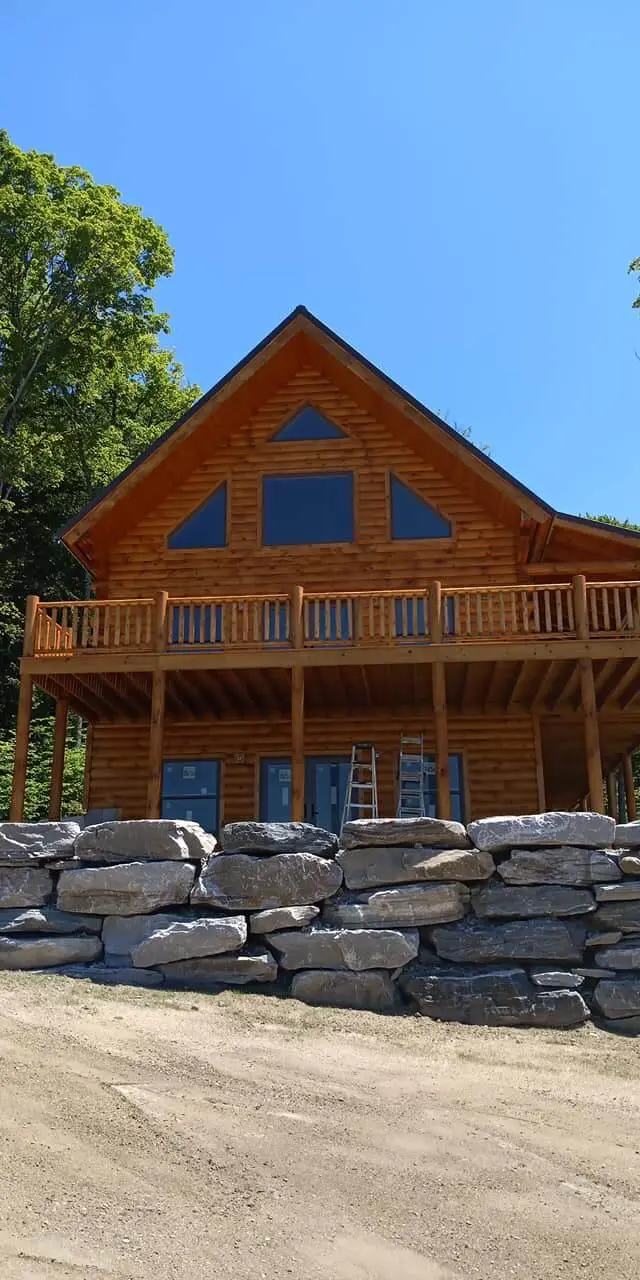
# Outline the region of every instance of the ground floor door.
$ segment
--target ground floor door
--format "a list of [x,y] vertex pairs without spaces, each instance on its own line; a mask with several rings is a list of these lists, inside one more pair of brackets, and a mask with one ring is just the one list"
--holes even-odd
[[181,818],[196,821],[207,831],[217,833],[219,824],[220,764],[218,760],[172,760],[164,762],[163,769],[162,802],[161,813],[164,818],[177,819]]
[[[339,834],[349,769],[349,757],[335,756],[307,757],[305,761],[305,821]],[[291,758],[261,759],[260,786],[260,818],[264,821],[289,821],[291,813]]]

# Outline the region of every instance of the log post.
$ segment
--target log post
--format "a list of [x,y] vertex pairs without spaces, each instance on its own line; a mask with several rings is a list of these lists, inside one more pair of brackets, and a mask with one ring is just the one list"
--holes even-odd
[[[33,689],[33,678],[21,672],[16,726],[16,738],[12,787],[9,817],[11,821],[22,821],[24,816],[24,808]],[[35,630],[39,596],[29,595],[26,602],[23,644],[23,657],[32,657],[34,652]]]
[[[293,663],[291,673],[291,720],[292,766],[291,816],[293,821],[304,821],[305,796],[304,723],[304,667]],[[303,588],[297,585],[292,588],[290,599],[290,631],[292,647],[297,650],[302,649],[304,644]]]
[[628,821],[637,821],[637,807],[633,775],[633,762],[631,754],[626,754],[623,760],[623,769],[626,809]]
[[50,820],[58,821],[61,816],[64,770],[66,738],[68,718],[68,703],[66,699],[57,699],[55,711],[54,737],[50,793],[48,816]]
[[607,802],[608,814],[618,821],[617,788],[617,780],[615,771],[612,771],[607,774],[606,782]]
[[[603,781],[596,700],[592,660],[586,656],[578,659],[583,717],[589,800],[592,811],[603,812]],[[588,606],[585,575],[581,574],[573,577],[573,594],[576,637],[587,642],[589,638]]]
[[[157,669],[153,673],[150,728],[147,799],[146,818],[159,818],[161,809],[162,775],[162,762],[166,682],[166,671]],[[168,595],[167,591],[158,591],[155,597],[155,616],[154,637],[156,653],[164,652],[166,641],[166,622]]]
[[532,717],[533,729],[533,738],[535,758],[536,778],[537,800],[538,812],[543,813],[546,808],[546,797],[544,773],[544,763],[543,758],[541,724],[539,714],[534,713]]
[[591,811],[603,813],[603,783],[595,689],[591,658],[585,657],[578,660],[580,676],[581,700],[583,715],[583,722],[589,796]]
[[449,776],[449,760],[445,665],[441,662],[437,662],[432,665],[432,685],[435,725],[436,769],[436,808],[438,818],[451,819],[451,806]]

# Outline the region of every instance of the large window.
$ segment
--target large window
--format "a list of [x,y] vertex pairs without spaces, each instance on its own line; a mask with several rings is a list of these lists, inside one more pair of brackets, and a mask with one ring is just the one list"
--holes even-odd
[[226,546],[226,525],[227,485],[223,482],[206,501],[169,535],[168,542],[169,549],[207,548],[220,548]]
[[391,536],[395,540],[446,538],[451,537],[451,524],[413,490],[392,474],[390,478],[391,520]]
[[352,472],[330,474],[311,474],[287,476],[265,476],[263,480],[263,544],[267,546],[340,543],[354,541],[354,489]]
[[174,760],[165,762],[163,766],[162,807],[162,817],[173,819],[188,819],[198,822],[205,830],[216,833],[219,822],[219,788],[220,768],[218,760]]
[[273,442],[286,441],[301,441],[345,438],[345,433],[335,424],[330,421],[309,404],[297,412],[272,438]]

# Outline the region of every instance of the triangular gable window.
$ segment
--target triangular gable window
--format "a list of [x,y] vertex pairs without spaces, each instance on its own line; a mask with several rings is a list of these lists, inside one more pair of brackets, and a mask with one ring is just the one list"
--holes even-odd
[[298,411],[272,438],[273,442],[286,441],[299,441],[346,438],[346,433],[311,406],[307,405]]
[[435,510],[414,491],[392,474],[391,479],[391,533],[393,539],[422,539],[451,537],[451,524]]
[[207,500],[168,536],[168,549],[209,548],[220,548],[226,546],[226,505],[227,487],[226,482],[219,486]]

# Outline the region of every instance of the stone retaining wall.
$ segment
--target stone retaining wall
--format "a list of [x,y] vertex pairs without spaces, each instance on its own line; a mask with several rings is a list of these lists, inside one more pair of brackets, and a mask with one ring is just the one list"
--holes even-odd
[[613,1031],[640,1032],[640,822],[616,827],[612,818],[590,813],[547,813],[533,816],[484,819],[468,826],[429,818],[361,820],[347,824],[341,838],[306,824],[233,823],[222,830],[221,847],[194,822],[165,820],[109,822],[80,830],[76,823],[0,824],[0,968],[46,970],[101,982],[208,989],[251,983],[279,990],[306,1002],[391,1012],[416,1012],[438,1019],[495,1025],[576,1026],[592,1016]]

